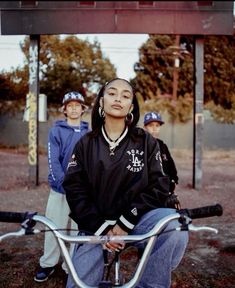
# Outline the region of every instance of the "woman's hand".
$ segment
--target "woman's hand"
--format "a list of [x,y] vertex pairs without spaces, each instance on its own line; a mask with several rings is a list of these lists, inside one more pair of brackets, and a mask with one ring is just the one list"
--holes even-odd
[[[117,251],[118,252],[123,249],[124,249],[125,245],[125,243],[123,242],[113,242],[109,241],[111,242],[106,243],[105,247],[109,250],[113,251]],[[112,236],[123,236],[128,235],[128,233],[122,229],[121,229],[119,225],[115,225],[107,234],[107,235]]]

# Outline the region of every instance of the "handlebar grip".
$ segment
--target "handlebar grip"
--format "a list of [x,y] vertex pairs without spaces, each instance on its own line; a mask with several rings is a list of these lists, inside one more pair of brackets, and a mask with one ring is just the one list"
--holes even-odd
[[[223,209],[221,205],[220,204],[216,204],[214,205],[201,207],[197,208],[189,209],[182,209],[183,214],[185,214],[192,219],[203,218],[211,217],[216,216],[221,216],[223,213]],[[181,210],[178,212],[181,213]]]
[[0,222],[16,223],[20,223],[25,222],[23,221],[27,218],[28,212],[12,212],[0,211]]

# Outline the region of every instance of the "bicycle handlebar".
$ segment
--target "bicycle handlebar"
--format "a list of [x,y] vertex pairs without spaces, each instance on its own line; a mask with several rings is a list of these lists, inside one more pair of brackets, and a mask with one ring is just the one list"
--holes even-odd
[[173,220],[181,219],[181,225],[175,230],[184,230],[184,220],[185,218],[186,227],[188,223],[188,230],[193,231],[209,231],[217,233],[217,230],[209,227],[194,227],[191,223],[190,219],[209,217],[216,216],[221,216],[223,212],[222,206],[219,204],[192,209],[182,209],[161,219],[150,231],[145,234],[139,235],[113,236],[103,235],[105,236],[75,236],[67,235],[58,231],[56,225],[49,219],[41,215],[36,215],[36,212],[12,212],[0,211],[0,222],[21,223],[22,229],[16,232],[0,235],[0,241],[9,237],[26,235],[27,228],[35,234],[40,232],[40,230],[32,229],[36,222],[40,222],[48,227],[49,231],[53,232],[55,237],[62,252],[70,274],[78,287],[89,288],[96,288],[87,285],[79,278],[77,274],[66,246],[64,242],[77,243],[105,244],[109,241],[117,242],[122,241],[127,242],[140,241],[148,239],[144,252],[140,260],[135,273],[131,280],[127,283],[121,286],[123,288],[135,288],[142,275],[148,259],[150,255],[157,236],[166,224]]
[[[213,205],[196,208],[190,209],[182,209],[177,212],[180,214],[182,214],[187,216],[192,219],[203,218],[211,217],[216,216],[221,216],[223,213],[223,209],[221,205],[220,204],[217,204]],[[31,218],[31,216],[36,214],[36,212],[14,212],[0,211],[0,222],[17,223],[21,223],[25,221],[27,219]]]
[[215,204],[217,205],[206,206],[197,208],[189,209],[183,209],[179,210],[180,215],[181,213],[187,216],[192,219],[204,218],[216,216],[221,216],[223,213],[223,209],[221,205],[219,204]]
[[9,212],[3,211],[1,212],[0,213],[0,222],[17,223],[21,223],[23,222],[28,218],[29,212]]

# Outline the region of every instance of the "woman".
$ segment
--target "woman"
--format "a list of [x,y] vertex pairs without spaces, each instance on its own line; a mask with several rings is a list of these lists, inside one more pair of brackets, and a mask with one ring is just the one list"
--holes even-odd
[[[162,170],[159,149],[154,138],[142,129],[136,127],[139,117],[139,106],[131,84],[126,80],[117,78],[110,81],[100,90],[92,112],[92,131],[83,137],[76,145],[72,156],[72,160],[69,164],[63,185],[71,212],[70,216],[76,222],[81,233],[100,235],[110,235],[143,234],[150,230],[162,217],[175,212],[175,210],[164,208],[168,196],[169,186],[169,180]],[[169,232],[160,236],[157,242],[138,287],[170,287],[171,272],[180,262],[187,244],[188,236],[186,232]],[[79,277],[89,285],[98,285],[103,273],[103,253],[101,245],[83,244],[75,250],[73,260]],[[112,251],[124,249],[123,243],[108,242],[105,248]],[[69,276],[67,287],[75,287]]]

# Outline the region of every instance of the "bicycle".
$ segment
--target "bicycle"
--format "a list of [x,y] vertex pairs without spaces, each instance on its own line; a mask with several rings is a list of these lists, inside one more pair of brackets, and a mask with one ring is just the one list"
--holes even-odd
[[[223,207],[219,204],[191,209],[181,209],[172,214],[165,217],[155,225],[153,229],[146,234],[138,235],[116,236],[70,236],[60,232],[58,228],[51,220],[42,215],[38,215],[37,212],[8,212],[4,211],[0,212],[0,222],[17,223],[21,223],[21,228],[17,231],[6,233],[0,236],[0,242],[11,237],[17,237],[25,235],[31,235],[46,231],[34,228],[37,223],[41,223],[50,229],[49,231],[53,232],[57,240],[65,262],[67,264],[68,270],[73,279],[74,283],[81,288],[110,288],[114,287],[129,288],[135,287],[139,281],[143,273],[154,244],[165,225],[171,221],[178,219],[179,225],[176,229],[178,231],[196,231],[194,232],[205,231],[218,233],[218,230],[214,228],[206,226],[196,226],[191,223],[193,219],[210,217],[215,216],[221,216],[223,213]],[[108,280],[104,280],[96,287],[86,285],[78,276],[73,265],[71,258],[65,243],[80,243],[100,244],[104,245],[110,241],[116,241],[118,242],[123,241],[128,244],[132,242],[142,241],[144,240],[148,241],[139,260],[139,263],[133,276],[127,283],[121,283],[119,274],[120,270],[119,255],[117,252],[115,255],[115,279],[114,283]]]

